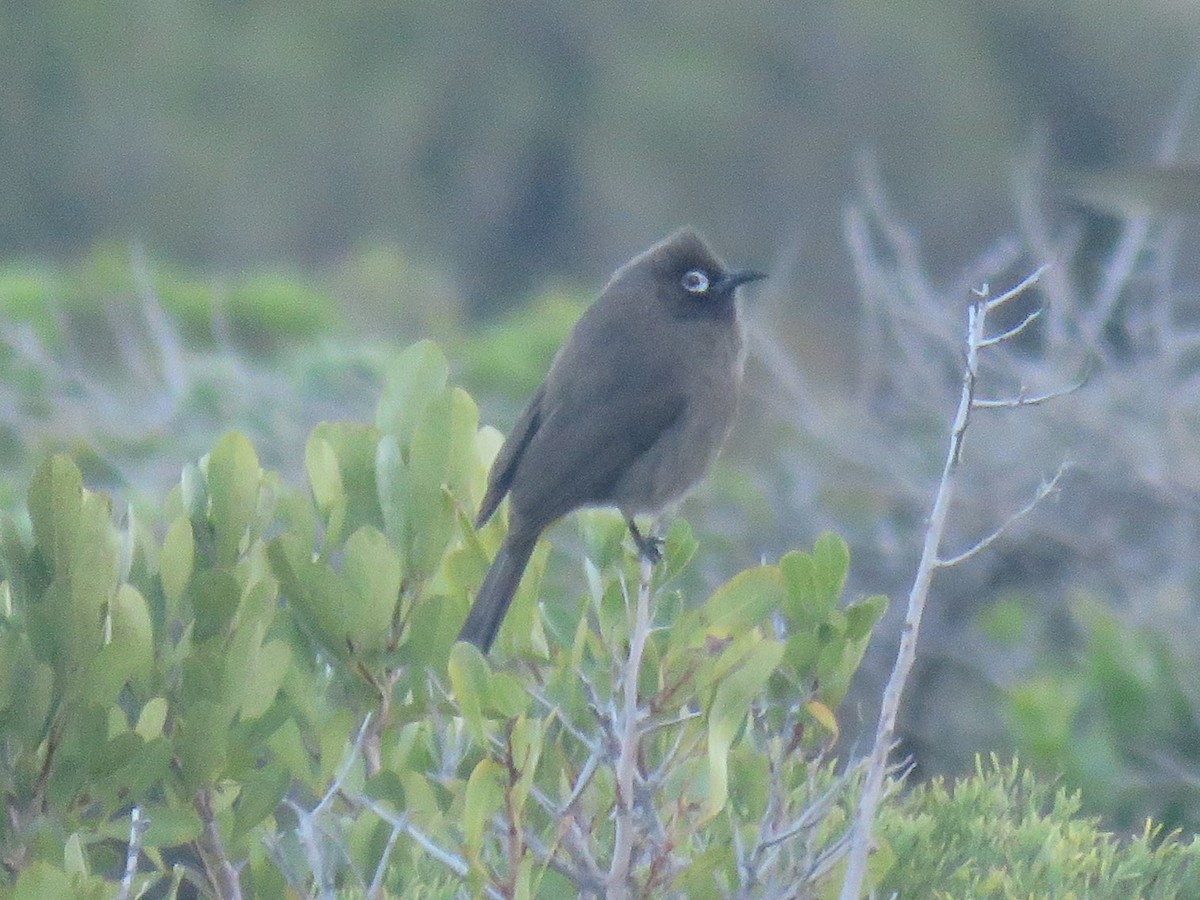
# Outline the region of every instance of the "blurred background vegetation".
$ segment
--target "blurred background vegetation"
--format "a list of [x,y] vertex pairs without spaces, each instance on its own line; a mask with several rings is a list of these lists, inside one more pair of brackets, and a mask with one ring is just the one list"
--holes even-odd
[[[1056,171],[1153,163],[1200,44],[1200,5],[1172,0],[1106,5],[1077,0],[755,3],[562,4],[545,0],[308,4],[263,0],[149,0],[96,4],[49,0],[0,5],[0,499],[14,507],[38,458],[49,449],[71,449],[90,483],[131,500],[158,495],[225,430],[246,430],[269,466],[299,475],[307,433],[321,419],[369,419],[394,349],[426,335],[440,340],[489,421],[506,428],[575,317],[619,262],[680,224],[696,224],[731,261],[772,267],[773,281],[749,302],[757,352],[741,424],[719,470],[687,508],[715,579],[835,528],[849,540],[856,562],[851,588],[902,597],[913,568],[957,377],[951,352],[938,389],[906,397],[903,356],[868,340],[861,259],[847,251],[847,208],[863,190],[862,151],[920,245],[923,276],[939,286],[952,348],[971,276],[1004,278],[1049,260],[1074,281],[1084,314],[1128,222],[1121,215],[1091,213],[1034,188],[1062,240],[1031,241],[1013,180],[1024,158]],[[1200,818],[1200,690],[1195,681],[1200,561],[1195,559],[1200,447],[1193,360],[1162,370],[1162,345],[1141,340],[1140,324],[1169,300],[1181,323],[1200,321],[1193,217],[1183,216],[1148,251],[1088,348],[1093,379],[1056,419],[1009,418],[973,446],[995,476],[964,485],[963,546],[1004,518],[1064,454],[1078,462],[1060,505],[1044,508],[1008,541],[939,581],[904,732],[921,774],[963,771],[976,750],[1013,748],[1085,788],[1085,804],[1125,828],[1147,813],[1192,829]],[[868,721],[891,645],[882,628],[847,739]],[[894,242],[876,271],[903,271],[908,262]],[[1181,159],[1198,158],[1194,126],[1178,138]],[[1021,250],[985,264],[1015,231]]]
[[519,304],[530,291],[561,280],[593,287],[603,271],[684,221],[699,226],[732,257],[755,259],[800,244],[797,304],[841,312],[851,300],[838,217],[853,182],[853,154],[865,144],[875,148],[896,196],[938,250],[938,265],[952,267],[1002,228],[1012,153],[1042,128],[1059,158],[1077,165],[1146,160],[1200,31],[1200,8],[1173,0],[1150,0],[1113,7],[1077,0],[867,2],[718,4],[561,4],[546,0],[300,4],[271,0],[173,0],[87,4],[50,0],[0,9],[0,246],[7,255],[75,254],[101,240],[142,239],[153,256],[221,271],[265,264],[327,265],[366,245],[393,243],[452,279],[472,311],[493,313]]

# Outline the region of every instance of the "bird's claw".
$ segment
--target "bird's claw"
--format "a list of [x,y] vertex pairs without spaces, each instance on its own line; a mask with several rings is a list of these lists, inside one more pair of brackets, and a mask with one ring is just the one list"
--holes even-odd
[[664,542],[663,538],[653,534],[644,535],[635,527],[631,525],[630,529],[633,540],[641,558],[653,564],[658,564],[663,558],[663,550]]

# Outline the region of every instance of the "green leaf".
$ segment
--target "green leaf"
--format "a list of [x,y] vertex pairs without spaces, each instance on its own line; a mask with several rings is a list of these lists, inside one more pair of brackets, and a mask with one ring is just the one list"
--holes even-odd
[[147,742],[132,732],[124,732],[111,741],[105,751],[109,755],[110,769],[102,781],[94,781],[88,788],[93,794],[102,793],[110,809],[118,809],[131,801],[139,802],[153,795],[159,795],[170,776],[172,753],[170,742],[161,736]]
[[67,655],[67,662],[74,671],[82,672],[84,667],[100,650],[107,608],[117,586],[119,562],[117,536],[111,522],[110,506],[106,497],[86,493],[79,509],[69,554],[68,575],[56,574],[55,593],[58,602],[66,604],[66,610],[59,609],[60,625],[66,624],[66,642],[63,648]]
[[236,618],[239,627],[259,628],[264,632],[270,627],[278,611],[279,583],[262,569],[267,567],[262,564],[268,561],[264,558],[256,559],[255,572],[251,573],[240,567],[236,572],[243,585],[243,593]]
[[143,811],[148,824],[142,839],[143,846],[149,848],[167,848],[178,847],[188,843],[198,837],[202,829],[202,823],[197,813],[189,807],[149,807]]
[[291,663],[291,651],[289,645],[280,639],[264,643],[256,654],[250,683],[244,686],[241,705],[241,714],[244,719],[255,718],[264,714],[274,701],[283,683]]
[[523,682],[512,674],[502,672],[491,675],[487,687],[486,708],[505,718],[514,718],[527,712],[529,707],[529,695]]
[[887,610],[888,600],[884,595],[874,595],[855,602],[846,608],[846,636],[849,641],[859,641],[869,637],[875,625]]
[[13,602],[25,605],[36,601],[44,588],[48,574],[42,562],[37,558],[32,545],[32,537],[28,537],[23,530],[11,516],[2,516],[0,520],[0,570],[7,580],[4,592],[5,596],[0,599],[6,609]]
[[724,637],[744,633],[747,629],[760,625],[771,611],[779,606],[784,596],[784,584],[778,566],[759,566],[742,571],[717,589],[701,608],[700,613],[710,635]]
[[850,556],[848,546],[844,540],[834,533],[826,531],[819,535],[813,547],[812,557],[814,566],[817,589],[820,593],[822,602],[828,607],[834,606],[841,596],[848,573]]
[[241,598],[241,587],[236,577],[229,572],[221,569],[200,571],[191,581],[189,596],[195,620],[193,637],[197,644],[224,633],[237,611]]
[[315,505],[326,518],[334,505],[346,497],[336,452],[329,442],[314,433],[308,440],[305,450],[305,465]]
[[12,705],[10,718],[6,718],[4,730],[5,734],[24,739],[31,747],[36,747],[45,736],[44,732],[48,726],[47,719],[51,715],[56,698],[54,669],[49,665],[30,660],[30,665],[21,672],[21,693],[20,702]]
[[377,428],[370,424],[351,422],[322,422],[314,428],[310,441],[318,440],[327,443],[336,455],[341,484],[345,497],[344,506],[340,501],[333,504],[329,511],[327,544],[334,542],[346,529],[352,531],[363,525],[383,526],[376,485],[375,464],[376,449],[381,436]]
[[309,782],[316,771],[306,741],[294,719],[287,719],[268,739],[268,745],[275,760],[285,767],[296,778],[308,785],[310,789],[315,786]]
[[397,773],[389,769],[383,769],[371,777],[365,782],[363,790],[366,795],[397,812],[404,811],[406,804],[403,783]]
[[462,542],[447,556],[444,574],[454,589],[464,594],[475,591],[481,583],[489,567],[490,560],[465,508],[460,506],[457,510],[458,533]]
[[31,481],[27,500],[35,544],[54,571],[66,564],[68,555],[75,543],[74,539],[83,493],[81,474],[73,461],[64,455],[54,455],[44,461],[37,469]]
[[348,654],[347,629],[352,601],[345,583],[326,563],[313,561],[307,553],[299,547],[293,536],[285,534],[268,544],[268,554],[273,570],[280,581],[285,595],[298,614],[299,619],[317,641],[333,654],[344,658]]
[[54,867],[46,861],[36,859],[22,869],[10,896],[12,900],[47,900],[47,898],[70,898],[75,895],[72,878],[66,873]]
[[667,533],[664,546],[664,558],[665,566],[660,578],[663,583],[673,578],[685,569],[693,558],[700,545],[689,523],[684,519],[680,518],[671,523]]
[[249,440],[239,433],[229,432],[220,439],[208,457],[206,471],[208,492],[210,499],[210,519],[215,532],[218,565],[232,566],[239,558],[244,537],[254,521],[257,508],[262,471],[256,454]]
[[0,631],[0,715],[23,693],[23,677],[25,672],[34,662],[24,634],[15,629]]
[[296,491],[286,491],[278,496],[275,508],[276,522],[282,532],[292,535],[299,545],[305,547],[314,547],[316,542],[317,522],[311,500]]
[[110,608],[111,640],[100,649],[88,671],[88,676],[83,687],[85,697],[91,702],[101,706],[107,706],[115,702],[120,692],[127,683],[142,686],[153,672],[154,662],[153,636],[148,606],[138,591],[130,585],[124,583],[117,591]]
[[478,460],[475,454],[475,435],[478,425],[478,410],[470,396],[458,388],[448,388],[430,401],[413,434],[408,456],[410,511],[408,517],[408,566],[418,580],[429,577],[438,567],[455,526],[455,499],[470,504],[470,483]]
[[442,392],[447,383],[449,367],[443,352],[433,341],[423,340],[406,348],[389,369],[377,408],[376,424],[381,431],[395,438],[401,448],[408,445],[419,420],[431,400]]
[[242,788],[234,805],[235,822],[234,827],[234,835],[239,836],[245,833],[271,815],[279,805],[291,784],[291,775],[285,767],[276,763],[269,763],[255,771],[243,781]]
[[145,703],[138,717],[135,730],[144,740],[149,741],[161,736],[169,708],[166,697],[155,697]]
[[825,620],[832,606],[825,606],[823,596],[817,586],[817,572],[815,563],[810,555],[799,551],[791,551],[782,557],[779,564],[785,587],[783,609],[794,632],[812,631]]
[[476,646],[463,642],[456,642],[452,647],[448,664],[448,672],[454,697],[469,729],[477,741],[483,742],[485,736],[482,711],[488,701],[490,673],[486,660]]
[[464,834],[464,843],[468,859],[474,862],[478,860],[484,836],[491,818],[500,808],[504,801],[504,771],[500,764],[490,759],[484,758],[476,765],[470,776],[465,790],[462,822]]
[[200,700],[189,705],[185,715],[181,716],[172,737],[181,775],[188,791],[192,792],[213,784],[224,770],[227,756],[230,715],[224,705],[206,700]]
[[388,434],[381,438],[376,449],[376,475],[378,499],[386,533],[403,554],[409,546],[409,521],[411,513],[411,503],[410,480],[400,447],[394,436]]
[[191,521],[187,517],[179,516],[171,523],[164,539],[159,561],[160,567],[160,579],[169,610],[175,611],[191,577],[195,560],[195,544]]
[[351,606],[347,611],[346,631],[355,653],[365,657],[372,657],[382,652],[388,645],[392,623],[398,601],[402,575],[400,561],[383,534],[374,528],[364,526],[353,533],[345,544],[342,576],[347,585]]
[[126,657],[127,671],[135,684],[144,683],[152,674],[154,666],[154,637],[149,608],[145,599],[137,589],[128,584],[122,584],[117,591],[111,605],[111,646],[119,647]]
[[743,743],[730,751],[727,769],[729,776],[729,800],[739,819],[758,821],[766,808],[771,791],[770,764],[767,754]]
[[762,640],[747,657],[743,665],[721,681],[716,690],[708,715],[708,754],[709,770],[708,795],[703,818],[709,820],[723,809],[727,798],[729,750],[754,697],[760,692],[782,657],[783,644],[770,640]]
[[424,775],[415,771],[403,771],[399,776],[403,786],[404,796],[407,811],[411,813],[417,821],[431,821],[437,819],[442,811],[438,803],[437,796]]
[[405,664],[419,669],[425,666],[442,667],[466,614],[466,599],[431,596],[414,604],[409,617],[402,650]]
[[87,876],[89,872],[78,831],[68,837],[64,850],[64,869],[72,875]]
[[544,736],[543,721],[519,715],[513,723],[509,739],[512,750],[512,764],[519,774],[515,784],[511,788],[513,799],[512,804],[515,816],[519,817],[532,786],[542,752]]
[[623,558],[623,543],[627,530],[624,518],[613,509],[584,509],[575,515],[576,525],[583,540],[585,555],[602,571],[621,562]]
[[181,504],[188,518],[198,522],[204,520],[207,515],[208,507],[208,493],[204,477],[196,463],[189,463],[182,468],[179,487]]

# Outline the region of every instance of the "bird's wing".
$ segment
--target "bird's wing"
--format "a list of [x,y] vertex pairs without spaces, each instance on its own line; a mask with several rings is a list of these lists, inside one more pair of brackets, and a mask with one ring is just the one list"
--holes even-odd
[[545,389],[544,383],[536,391],[520,415],[498,453],[489,472],[488,485],[476,519],[476,527],[480,527],[489,520],[510,488],[516,468],[532,438],[540,426],[542,397]]
[[581,505],[610,503],[620,478],[641,455],[645,453],[683,417],[687,405],[685,394],[668,388],[647,366],[611,367],[602,375],[553,393],[551,403],[544,396],[539,404],[538,427],[528,435],[509,476],[509,485],[522,515],[544,526]]

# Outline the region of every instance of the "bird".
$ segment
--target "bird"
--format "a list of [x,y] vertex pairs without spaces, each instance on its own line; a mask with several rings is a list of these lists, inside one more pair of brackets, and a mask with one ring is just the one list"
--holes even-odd
[[1194,216],[1200,215],[1200,164],[1181,163],[1172,165],[1139,166],[1135,165],[1115,165],[1102,168],[1080,169],[1063,168],[1052,171],[1049,177],[1049,184],[1075,203],[1093,211],[1124,219],[1155,214]]
[[693,228],[680,229],[618,267],[600,294],[577,321],[495,457],[476,519],[477,529],[489,521],[506,495],[509,499],[509,527],[457,638],[489,652],[541,532],[557,520],[581,507],[612,506],[620,509],[639,554],[654,563],[661,557],[660,540],[652,532],[642,535],[634,516],[660,516],[674,508],[709,469],[732,427],[745,366],[744,331],[736,289],[766,276],[751,269],[729,269]]

